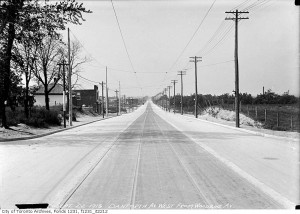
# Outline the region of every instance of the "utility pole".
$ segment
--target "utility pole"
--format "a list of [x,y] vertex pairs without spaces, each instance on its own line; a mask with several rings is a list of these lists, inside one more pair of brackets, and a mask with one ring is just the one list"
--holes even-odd
[[167,100],[168,102],[167,97],[167,88],[164,88],[165,100],[165,110],[167,111],[168,107],[168,103]]
[[59,71],[60,69],[60,67],[63,66],[63,112],[64,128],[66,128],[66,108],[65,93],[66,95],[65,90],[65,65],[69,65],[66,63],[65,62],[64,58],[61,63],[58,63],[59,67]]
[[68,78],[69,94],[69,126],[72,126],[72,86],[71,81],[72,73],[71,64],[70,60],[71,62],[70,51],[70,30],[68,27],[68,63],[69,69]]
[[126,95],[123,95],[123,108],[124,108],[126,113],[127,113],[126,106]]
[[168,105],[168,109],[170,113],[170,88],[173,86],[167,86],[169,91],[169,95],[168,99],[169,99]]
[[120,81],[119,82],[119,115],[121,115],[121,94]]
[[107,77],[107,66],[106,69],[106,117],[108,117],[108,101],[109,103],[108,96],[108,90]]
[[103,117],[104,119],[104,84],[105,84],[102,80],[102,83],[98,83],[102,86],[102,98],[101,109]]
[[181,115],[183,115],[183,75],[186,75],[186,71],[178,71],[178,75],[182,76],[181,77]]
[[198,93],[197,86],[197,63],[198,61],[202,61],[202,57],[199,57],[195,56],[193,57],[189,57],[194,60],[190,60],[190,62],[194,62],[195,64],[195,117],[198,118],[197,103],[198,103],[197,100]]
[[172,80],[171,82],[173,83],[174,87],[174,95],[173,100],[174,98],[174,105],[173,103],[174,107],[174,111],[173,111],[175,115],[175,85],[177,82],[177,80]]
[[239,74],[238,55],[238,21],[244,19],[249,19],[248,17],[244,18],[245,17],[237,17],[241,14],[246,13],[250,13],[245,11],[241,11],[235,10],[237,11],[224,12],[226,13],[230,13],[235,15],[235,17],[233,18],[225,18],[225,20],[234,20],[235,22],[235,102],[236,120],[236,127],[240,127],[239,112]]
[[117,113],[117,117],[119,115],[118,112],[119,112],[118,107],[118,92],[120,91],[116,90],[115,89],[116,95],[116,103]]

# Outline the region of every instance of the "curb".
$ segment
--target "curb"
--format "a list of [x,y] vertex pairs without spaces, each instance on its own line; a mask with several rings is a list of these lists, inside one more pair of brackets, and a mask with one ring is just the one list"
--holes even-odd
[[[218,123],[206,120],[192,117],[190,117],[184,114],[182,116],[196,120],[199,120],[208,123],[220,126],[227,128],[233,129],[242,132],[244,132],[260,136],[265,137],[267,137],[277,139],[293,141],[295,142],[299,142],[299,139],[293,138],[284,137],[272,135],[270,134],[266,134],[259,132],[249,130],[242,128],[233,127],[228,125]],[[171,112],[167,112],[165,113],[169,113]],[[164,110],[163,112],[165,112]]]
[[61,132],[76,128],[82,126],[87,125],[92,123],[101,121],[115,117],[117,116],[109,116],[111,117],[104,118],[89,122],[75,126],[70,127],[63,129],[57,130],[50,132],[46,133],[33,136],[25,137],[16,138],[4,139],[0,139],[0,143],[2,142],[6,142],[17,141],[33,139],[42,137],[50,135]]

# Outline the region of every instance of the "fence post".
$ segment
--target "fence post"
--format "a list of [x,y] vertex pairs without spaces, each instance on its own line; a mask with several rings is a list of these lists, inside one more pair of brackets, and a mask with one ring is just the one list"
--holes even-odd
[[258,118],[257,107],[256,105],[255,109],[255,113],[256,119]]
[[293,131],[293,116],[291,114],[291,131]]
[[277,127],[279,127],[279,112],[277,112]]
[[265,124],[267,121],[267,109],[265,109]]
[[249,105],[247,105],[247,112],[249,118]]

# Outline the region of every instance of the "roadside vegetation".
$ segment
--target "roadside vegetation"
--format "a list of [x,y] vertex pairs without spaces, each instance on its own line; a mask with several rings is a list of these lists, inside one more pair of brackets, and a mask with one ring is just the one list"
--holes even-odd
[[[299,98],[286,92],[281,95],[277,94],[269,89],[264,94],[260,94],[254,97],[250,94],[244,93],[240,93],[240,113],[241,111],[240,120],[241,124],[246,124],[252,126],[281,131],[295,131],[300,132],[300,126],[299,122],[300,116],[300,106]],[[234,95],[226,93],[221,95],[213,95],[209,94],[205,95],[198,95],[198,111],[200,115],[210,115],[217,118],[229,121],[235,121],[235,99]],[[189,114],[194,114],[195,104],[195,95],[191,95],[189,96],[183,96],[183,112]],[[169,108],[169,104],[167,96],[161,96],[160,98],[153,101],[161,106]],[[180,113],[181,97],[178,93],[175,97],[176,112]],[[171,97],[170,101],[171,105],[170,108],[173,109],[174,97]]]
[[[91,13],[91,11],[85,8],[82,3],[75,2],[74,0],[56,1],[22,0],[4,0],[0,2],[0,127],[9,128],[9,125],[22,121],[26,123],[35,125],[60,124],[59,112],[51,111],[49,104],[49,94],[56,84],[62,81],[62,72],[57,63],[65,62],[67,51],[67,47],[63,40],[62,31],[66,29],[67,24],[80,24],[84,21],[83,13]],[[70,53],[71,57],[70,63],[73,75],[79,72],[79,65],[89,60],[86,58],[80,58],[78,54],[80,50],[77,44],[71,44],[71,49]],[[44,88],[45,100],[45,109],[32,108],[34,100],[32,95],[36,89],[31,87],[33,81]],[[18,110],[18,106],[23,106],[23,111]],[[30,115],[30,107],[32,110]]]

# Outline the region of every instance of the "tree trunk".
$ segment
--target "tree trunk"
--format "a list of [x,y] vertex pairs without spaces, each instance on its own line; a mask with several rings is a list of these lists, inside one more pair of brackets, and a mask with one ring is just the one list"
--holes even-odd
[[48,85],[46,84],[45,83],[44,88],[45,100],[45,104],[46,110],[50,110],[49,103],[49,98]]
[[29,102],[29,82],[27,81],[28,79],[28,74],[25,74],[26,79],[25,94],[24,105],[24,109],[25,115],[28,120],[29,117],[29,104],[28,106]]
[[[15,38],[15,31],[14,24],[10,22],[8,28],[8,37],[7,44],[5,52],[5,55],[3,63],[2,77],[3,85],[1,96],[0,106],[1,110],[2,126],[2,127],[7,128],[8,128],[6,115],[5,110],[5,101],[7,101],[9,91],[10,81],[10,67],[11,55],[13,44],[13,42]],[[15,11],[13,11],[12,14],[13,17],[12,18],[13,22],[15,19]]]

